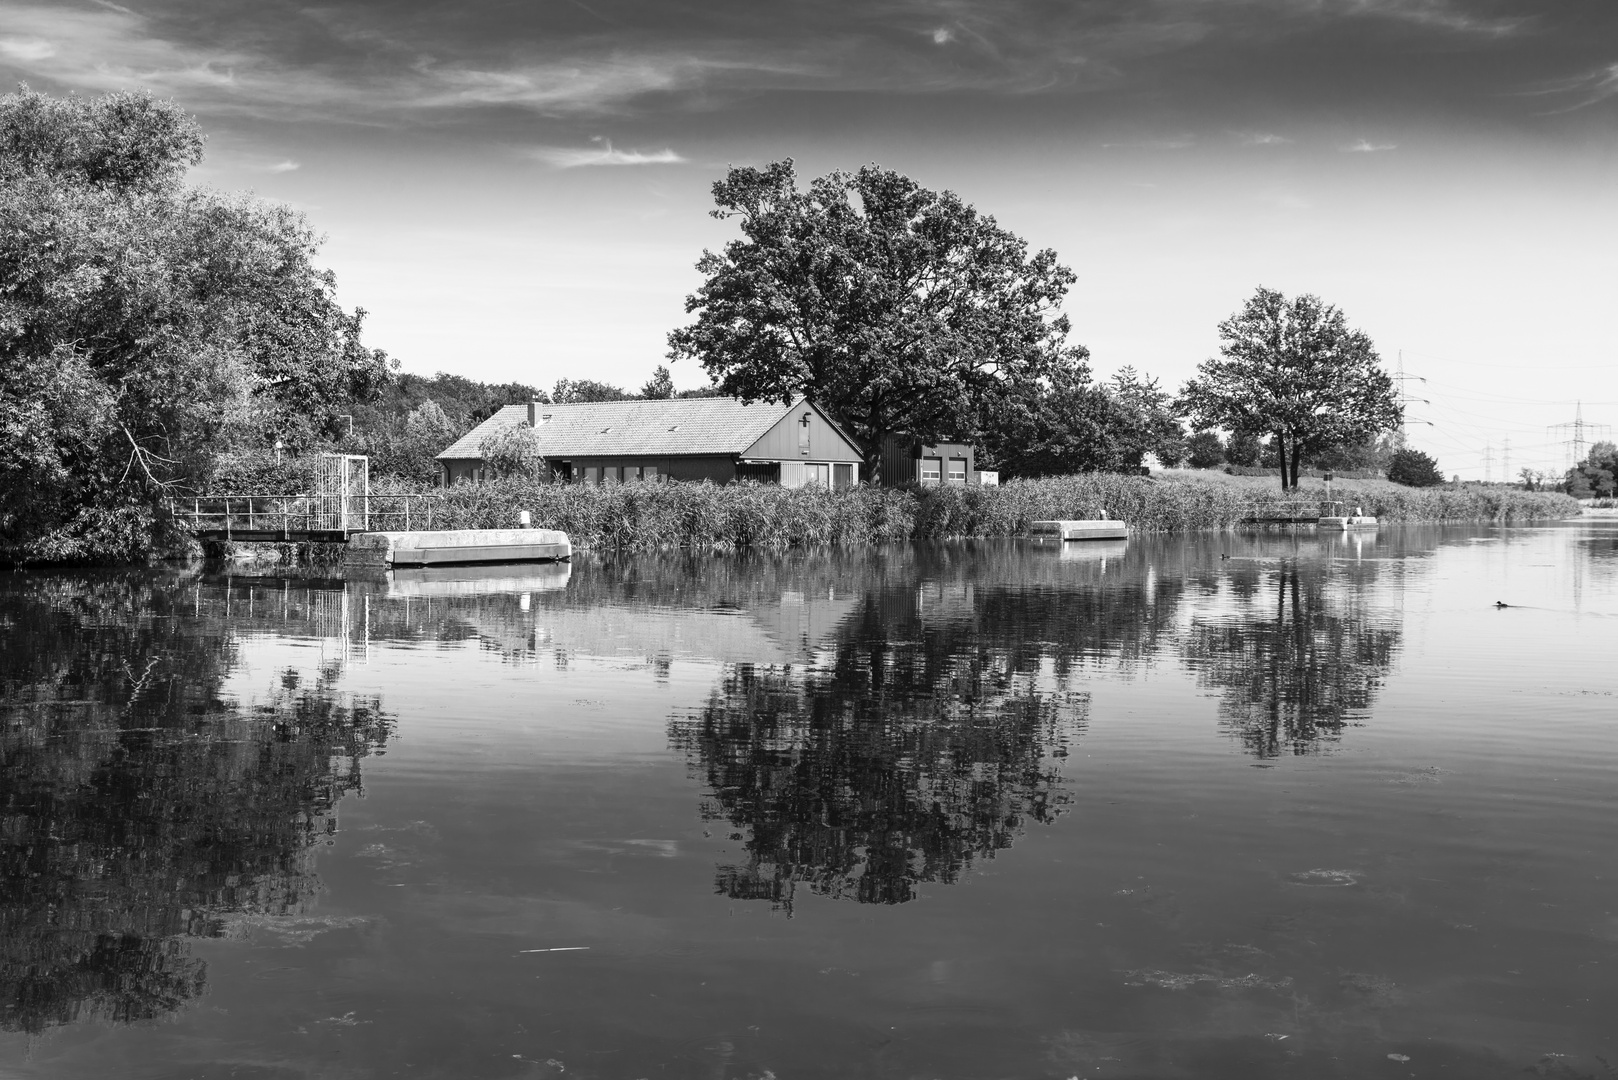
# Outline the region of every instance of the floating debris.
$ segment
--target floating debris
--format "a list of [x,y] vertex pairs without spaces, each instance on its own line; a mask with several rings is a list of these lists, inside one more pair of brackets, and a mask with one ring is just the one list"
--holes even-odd
[[1126,986],[1152,986],[1173,990],[1185,990],[1200,984],[1210,984],[1222,990],[1257,989],[1277,990],[1289,987],[1293,980],[1289,977],[1271,979],[1252,973],[1238,977],[1225,977],[1202,973],[1178,973],[1159,970],[1136,970],[1126,972]]
[[1344,887],[1358,884],[1359,872],[1353,871],[1316,868],[1291,874],[1285,879],[1292,884],[1309,887]]

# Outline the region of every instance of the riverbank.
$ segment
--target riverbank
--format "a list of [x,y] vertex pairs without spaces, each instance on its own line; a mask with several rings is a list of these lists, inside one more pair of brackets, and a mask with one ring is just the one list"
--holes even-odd
[[[904,542],[919,539],[1024,535],[1034,519],[1109,518],[1125,521],[1134,531],[1183,532],[1232,528],[1257,511],[1288,503],[1321,501],[1325,489],[1318,482],[1284,494],[1273,479],[1179,470],[1146,477],[1098,473],[1008,483],[998,487],[895,490],[863,487],[845,491],[751,485],[667,484],[553,485],[518,479],[449,488],[433,522],[439,528],[498,528],[513,525],[522,509],[530,511],[535,525],[567,531],[576,547],[639,550],[672,547],[725,549]],[[1334,482],[1332,495],[1388,522],[1518,521],[1578,517],[1580,504],[1565,495],[1482,486],[1409,489],[1380,479]]]

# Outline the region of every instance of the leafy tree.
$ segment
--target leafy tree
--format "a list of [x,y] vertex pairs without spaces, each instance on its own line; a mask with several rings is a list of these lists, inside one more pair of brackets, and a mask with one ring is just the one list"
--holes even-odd
[[598,381],[586,379],[575,380],[561,379],[556,382],[551,396],[554,404],[588,403],[630,400],[637,396],[621,388]]
[[1342,311],[1309,294],[1288,301],[1281,293],[1260,287],[1239,312],[1219,324],[1221,358],[1208,358],[1182,390],[1181,401],[1196,427],[1221,427],[1231,431],[1272,437],[1278,454],[1283,489],[1296,486],[1302,461],[1328,447],[1361,442],[1398,424],[1403,410],[1390,377],[1381,369],[1374,347],[1365,333],[1349,328]]
[[661,400],[673,398],[675,393],[670,370],[665,366],[660,365],[656,368],[652,378],[641,388],[640,397],[650,400]]
[[1401,448],[1392,455],[1387,471],[1387,480],[1407,486],[1418,487],[1434,486],[1443,483],[1443,476],[1435,460],[1423,452],[1410,448]]
[[535,431],[526,422],[485,437],[479,445],[479,453],[486,467],[492,469],[497,476],[520,476],[537,477],[542,475],[545,468],[545,460],[540,452]]
[[1565,482],[1567,492],[1577,498],[1610,497],[1618,486],[1618,446],[1609,441],[1599,441],[1593,444],[1585,460],[1568,472]]
[[952,193],[926,190],[907,177],[876,165],[829,173],[801,190],[790,158],[761,168],[736,167],[713,186],[718,220],[736,219],[743,235],[718,253],[706,251],[696,265],[706,281],[685,303],[696,321],[669,334],[670,358],[697,358],[723,392],[748,400],[786,400],[802,392],[830,411],[861,445],[868,478],[880,480],[880,451],[886,435],[903,432],[924,442],[976,437],[985,401],[1046,376],[1065,353],[1069,322],[1057,311],[1074,276],[1049,249],[1029,255],[1026,243]]
[[201,158],[203,138],[194,121],[171,103],[132,93],[56,100],[24,89],[0,98],[0,425],[8,452],[0,458],[0,557],[23,561],[139,557],[152,547],[159,527],[154,505],[164,493],[204,483],[219,452],[279,440],[294,450],[335,431],[335,415],[374,396],[390,375],[386,356],[359,343],[363,312],[346,313],[335,301],[333,276],[314,265],[317,239],[303,218],[285,207],[184,187],[185,172]]
[[1035,383],[1017,385],[988,402],[982,428],[984,432],[979,460],[991,462],[1010,477],[1037,477],[1091,471],[1132,471],[1141,468],[1146,454],[1157,445],[1150,420],[1138,404],[1118,393],[1113,387],[1092,383],[1088,367],[1074,357],[1058,364],[1050,376]]
[[1215,468],[1224,463],[1225,459],[1224,447],[1218,435],[1210,430],[1193,434],[1187,442],[1188,463],[1191,468],[1200,469]]
[[1134,409],[1145,432],[1149,449],[1166,469],[1176,467],[1184,460],[1187,453],[1186,437],[1174,404],[1173,396],[1161,389],[1157,378],[1144,376],[1131,366],[1124,366],[1112,378],[1112,391],[1126,404]]
[[1232,432],[1227,438],[1224,445],[1224,458],[1229,464],[1242,467],[1255,467],[1259,465],[1263,451],[1261,443],[1257,436],[1244,432]]

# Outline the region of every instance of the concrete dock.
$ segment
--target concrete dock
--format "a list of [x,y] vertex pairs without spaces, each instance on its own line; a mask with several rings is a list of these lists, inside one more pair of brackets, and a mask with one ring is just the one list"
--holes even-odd
[[1035,521],[1030,524],[1030,535],[1037,537],[1064,540],[1107,540],[1128,539],[1128,526],[1122,521],[1096,519],[1086,520],[1063,519]]
[[503,563],[570,560],[571,544],[566,533],[553,529],[508,529],[357,533],[349,538],[344,561],[350,565],[391,567],[412,566],[438,566],[483,563]]

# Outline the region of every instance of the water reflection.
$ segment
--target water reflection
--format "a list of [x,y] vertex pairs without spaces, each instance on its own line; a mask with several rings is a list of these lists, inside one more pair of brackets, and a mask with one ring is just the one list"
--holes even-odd
[[890,904],[912,900],[920,883],[954,883],[976,861],[1009,847],[1029,823],[1050,824],[1072,799],[1060,767],[1086,723],[1089,698],[1077,681],[1086,662],[1134,663],[1144,658],[1170,623],[1179,589],[1159,582],[1140,553],[1132,556],[1119,545],[1088,551],[1084,560],[1064,559],[1065,549],[1006,544],[906,550],[850,567],[859,598],[853,612],[829,628],[824,646],[803,666],[730,666],[703,708],[671,720],[669,738],[710,793],[702,815],[738,830],[747,859],[718,869],[715,888],[733,899],[764,899],[790,912],[797,886],[834,898]]
[[236,660],[239,644],[213,609],[216,593],[158,575],[17,576],[0,588],[0,785],[0,1028],[35,1032],[88,1015],[126,1022],[157,1017],[198,996],[206,967],[188,952],[184,938],[225,934],[233,916],[295,914],[318,888],[311,851],[335,829],[334,808],[345,793],[360,787],[359,759],[383,746],[391,726],[378,701],[334,693],[328,674],[309,686],[297,672],[285,672],[261,702],[245,707],[220,695],[221,684]]
[[1201,685],[1221,692],[1220,721],[1251,753],[1262,759],[1313,752],[1338,738],[1345,728],[1364,719],[1397,654],[1402,632],[1395,613],[1371,609],[1365,602],[1366,590],[1381,564],[1288,558],[1269,565],[1238,563],[1227,576],[1222,603],[1214,612],[1194,616],[1180,649]]

